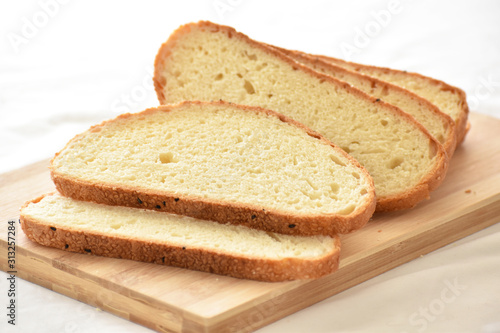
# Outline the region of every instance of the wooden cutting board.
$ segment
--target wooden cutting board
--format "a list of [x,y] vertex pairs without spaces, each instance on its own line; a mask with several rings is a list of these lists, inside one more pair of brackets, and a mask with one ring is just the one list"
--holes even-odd
[[[16,266],[17,276],[145,326],[161,332],[248,332],[268,324],[402,264],[500,221],[500,120],[477,114],[471,114],[472,128],[465,141],[453,157],[446,179],[439,189],[432,194],[431,199],[420,204],[413,210],[392,213],[376,214],[364,229],[341,238],[343,243],[340,269],[333,274],[317,280],[270,283],[242,280],[211,274],[151,264],[72,253],[40,246],[29,241],[18,227],[16,234]],[[49,176],[47,160],[0,176],[0,196],[2,203],[0,218],[0,269],[10,271],[7,265],[7,228],[9,219],[18,219],[18,208],[27,200],[54,189]]]

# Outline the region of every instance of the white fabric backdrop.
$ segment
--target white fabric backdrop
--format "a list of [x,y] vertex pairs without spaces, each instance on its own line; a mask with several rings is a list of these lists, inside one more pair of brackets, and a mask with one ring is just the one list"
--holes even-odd
[[[151,83],[153,59],[161,43],[181,24],[204,19],[232,26],[255,39],[289,48],[346,58],[354,61],[415,71],[444,80],[465,90],[473,111],[500,117],[500,1],[420,1],[398,0],[362,1],[284,1],[214,0],[192,1],[115,1],[38,0],[14,1],[0,0],[0,172],[8,171],[51,156],[76,134],[94,124],[123,112],[135,112],[158,104]],[[263,333],[274,332],[500,332],[500,223],[382,275],[259,330]],[[7,276],[3,271],[0,277],[0,332],[149,332],[145,328],[25,281],[18,279],[18,325],[14,327],[6,324]]]

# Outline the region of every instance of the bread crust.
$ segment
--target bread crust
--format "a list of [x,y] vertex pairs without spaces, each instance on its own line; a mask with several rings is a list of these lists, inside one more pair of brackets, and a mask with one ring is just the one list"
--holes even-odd
[[[374,184],[372,179],[364,167],[356,160],[322,136],[298,122],[281,114],[258,107],[244,106],[222,101],[214,102],[184,101],[174,105],[167,105],[148,109],[140,113],[119,115],[116,119],[124,119],[157,111],[168,112],[176,108],[191,104],[198,105],[219,105],[223,106],[232,105],[247,112],[263,113],[277,118],[284,122],[300,128],[308,134],[333,148],[335,152],[348,159],[369,182],[369,189],[363,205],[358,207],[351,213],[347,215],[328,214],[314,215],[295,214],[279,210],[272,210],[254,205],[233,203],[190,195],[180,195],[166,191],[156,191],[128,186],[82,180],[59,173],[53,162],[60,153],[56,153],[50,164],[51,177],[58,191],[65,196],[78,200],[114,205],[148,209],[189,216],[200,219],[245,226],[256,229],[292,235],[328,235],[332,236],[339,233],[348,233],[361,228],[365,225],[373,214],[376,205]],[[92,127],[88,131],[98,131],[109,122],[115,121],[109,120]],[[71,139],[63,150],[86,133],[82,133]]]
[[414,207],[418,202],[430,197],[430,192],[436,188],[443,180],[447,171],[449,158],[446,153],[443,146],[419,123],[411,116],[400,109],[394,106],[367,94],[345,82],[324,74],[318,72],[306,66],[295,61],[290,57],[279,51],[262,43],[256,41],[228,26],[218,25],[208,21],[201,21],[197,23],[191,23],[183,25],[173,32],[167,41],[161,46],[155,59],[155,69],[153,81],[158,98],[161,104],[166,104],[166,99],[164,92],[165,80],[161,75],[165,58],[171,54],[171,50],[175,45],[181,36],[190,32],[193,27],[203,28],[215,33],[221,31],[229,36],[229,38],[239,38],[250,45],[278,58],[282,61],[287,63],[295,69],[305,72],[312,76],[324,81],[327,81],[346,91],[372,103],[377,103],[384,106],[388,112],[391,112],[396,115],[422,132],[428,139],[432,149],[436,151],[436,162],[433,167],[428,173],[415,187],[404,192],[398,195],[383,197],[377,196],[377,202],[376,211],[387,211],[407,209]]
[[327,61],[342,62],[355,67],[373,69],[386,72],[387,73],[396,73],[423,79],[433,85],[439,86],[441,90],[446,90],[451,91],[459,96],[461,112],[459,117],[455,122],[456,144],[458,145],[463,142],[467,133],[470,128],[470,124],[468,120],[469,109],[466,97],[466,93],[460,88],[450,85],[443,81],[438,80],[434,78],[423,75],[419,73],[400,70],[390,68],[367,65],[351,62],[336,58],[322,55],[310,55]]
[[[421,104],[425,106],[425,108],[434,114],[434,116],[439,117],[441,122],[446,125],[444,126],[448,129],[445,142],[442,144],[449,158],[453,156],[457,143],[457,135],[455,129],[455,122],[451,117],[443,112],[436,106],[426,99],[402,87],[362,73],[353,71],[319,58],[300,51],[286,49],[270,45],[267,46],[273,47],[291,57],[299,60],[304,59],[311,62],[320,67],[329,70],[359,77],[360,79],[370,81],[373,86],[382,87],[391,91],[396,91],[404,95],[409,99],[417,100]],[[402,112],[406,112],[403,108]]]
[[315,279],[332,273],[337,270],[339,264],[340,246],[340,240],[338,236],[333,236],[335,246],[332,251],[320,257],[308,259],[289,258],[279,259],[273,259],[236,255],[219,250],[214,250],[200,247],[196,248],[174,244],[163,243],[158,241],[142,240],[138,238],[130,238],[113,236],[97,232],[90,232],[80,228],[73,228],[55,227],[48,221],[42,221],[23,215],[23,209],[30,204],[39,202],[47,194],[27,202],[21,208],[20,220],[22,229],[29,239],[39,244],[67,251],[107,257],[125,259],[165,265],[230,276],[237,278],[273,282],[302,279]]

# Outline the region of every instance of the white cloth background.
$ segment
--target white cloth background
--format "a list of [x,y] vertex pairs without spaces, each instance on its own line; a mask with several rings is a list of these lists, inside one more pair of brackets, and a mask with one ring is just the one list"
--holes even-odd
[[[202,19],[230,25],[254,39],[288,48],[335,56],[360,62],[414,71],[441,79],[466,91],[472,111],[500,117],[500,1],[420,1],[398,0],[362,1],[256,1],[244,0],[156,1],[36,0],[14,1],[0,0],[0,172],[8,171],[51,156],[76,134],[94,124],[123,112],[135,112],[158,104],[151,83],[153,61],[160,44],[181,24]],[[500,223],[430,254],[399,267],[259,330],[263,333],[274,332],[500,332]],[[0,313],[0,332],[149,332],[145,328],[33,284],[18,279],[18,325],[14,327],[6,324],[7,275],[2,272],[0,278]]]

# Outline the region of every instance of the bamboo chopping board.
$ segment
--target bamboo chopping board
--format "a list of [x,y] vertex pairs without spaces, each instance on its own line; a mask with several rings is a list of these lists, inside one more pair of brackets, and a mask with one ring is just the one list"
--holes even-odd
[[[339,271],[318,280],[267,283],[236,279],[217,275],[151,264],[71,253],[38,245],[28,240],[18,227],[16,234],[16,270],[19,277],[161,332],[245,332],[254,330],[436,249],[500,221],[500,120],[477,114],[471,114],[471,130],[462,146],[455,153],[445,180],[439,189],[431,194],[431,198],[410,211],[376,214],[364,229],[342,237],[342,253]],[[7,258],[7,221],[19,217],[18,209],[26,201],[54,189],[48,170],[48,161],[43,161],[0,176],[0,196],[3,200],[0,215],[0,256]],[[6,260],[1,259],[0,266],[2,270],[9,271]]]

